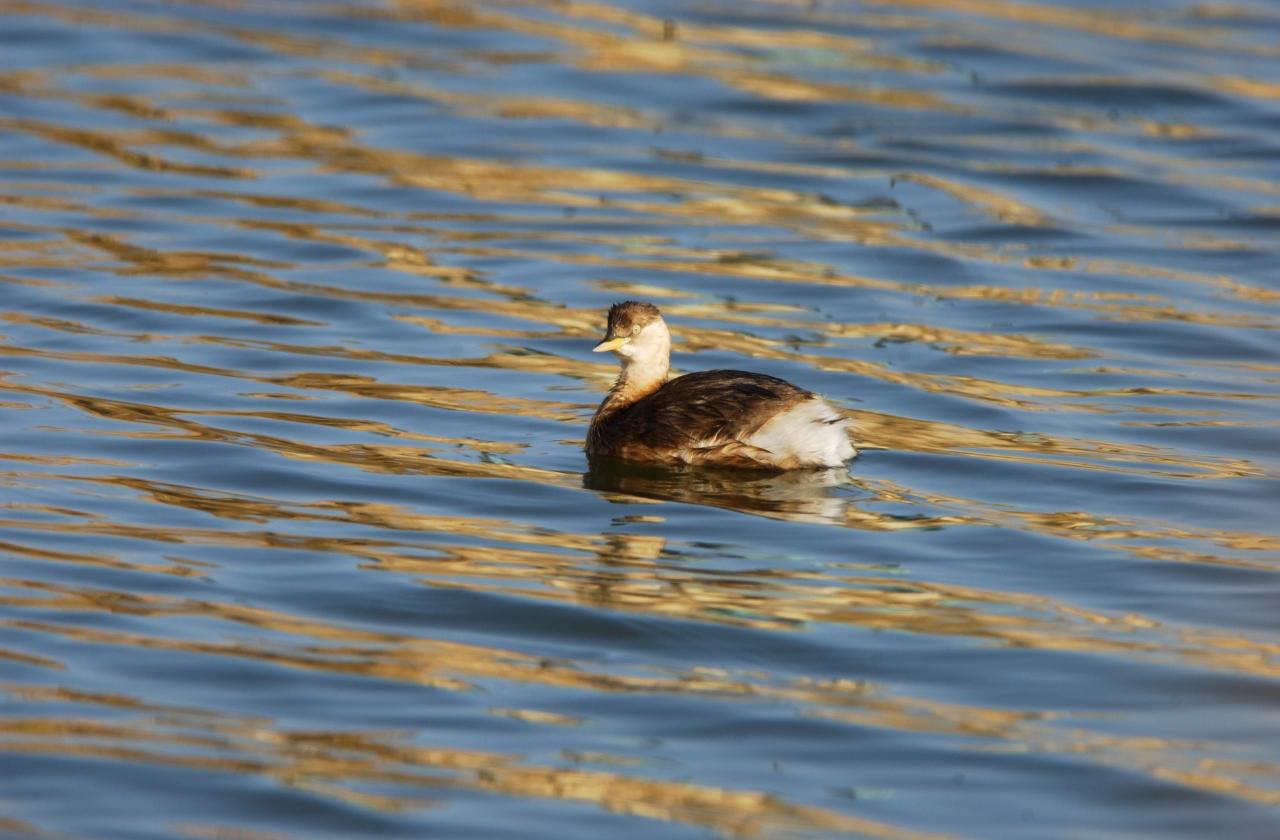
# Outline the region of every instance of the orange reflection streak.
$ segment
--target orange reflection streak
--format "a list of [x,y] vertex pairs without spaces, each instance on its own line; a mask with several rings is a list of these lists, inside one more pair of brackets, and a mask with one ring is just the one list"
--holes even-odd
[[[1147,22],[1141,15],[1082,8],[1053,6],[1031,2],[1010,2],[1004,0],[916,0],[892,0],[895,9],[907,8],[945,10],[949,13],[984,17],[1078,31],[1107,38],[1208,47],[1220,45],[1230,30],[1218,30],[1208,27],[1188,27],[1166,26]],[[871,0],[870,5],[888,5],[890,0]]]
[[[537,3],[563,17],[551,23],[475,5],[462,14],[457,6],[437,0],[400,0],[392,17],[404,20],[426,20],[438,26],[507,30],[552,39],[575,49],[562,57],[592,71],[640,73],[683,73],[708,76],[751,93],[783,99],[812,99],[865,102],[893,107],[943,109],[951,107],[937,96],[908,90],[875,89],[811,82],[801,77],[762,71],[743,60],[738,51],[743,47],[759,49],[827,50],[848,63],[881,66],[888,64],[901,71],[937,71],[937,66],[924,62],[894,61],[869,55],[866,41],[812,31],[767,30],[682,23],[676,28],[668,21],[598,3]],[[606,29],[572,25],[570,19],[626,27],[631,32],[619,35]]]
[[920,324],[829,324],[823,329],[830,335],[842,338],[874,338],[884,342],[920,342],[936,346],[956,355],[990,355],[1015,358],[1080,359],[1097,357],[1094,351],[1061,343],[1047,342],[1022,336],[957,330],[944,327]]
[[68,144],[110,157],[135,168],[151,171],[164,171],[190,175],[244,179],[257,178],[255,171],[242,168],[184,163],[130,149],[129,145],[162,142],[172,138],[157,132],[143,132],[134,137],[124,138],[105,132],[56,125],[29,119],[2,119],[0,128],[31,134],[51,142]]
[[89,554],[81,552],[58,551],[6,540],[0,540],[0,551],[34,560],[68,563],[140,572],[155,573],[185,577],[198,577],[204,575],[205,571],[178,563],[147,563],[124,560],[109,554],[99,553]]
[[1189,457],[1172,450],[1146,445],[1062,438],[1051,435],[988,431],[934,421],[886,415],[869,411],[848,411],[857,423],[860,440],[883,447],[924,452],[940,452],[1027,463],[1050,464],[1080,469],[1122,472],[1142,472],[1173,477],[1215,478],[1219,479],[1258,476],[1264,472],[1246,459]]
[[314,321],[270,313],[262,313],[201,306],[173,304],[118,296],[104,296],[94,299],[94,302],[108,305],[130,307],[194,317],[211,317],[246,320],[265,324],[299,326],[325,326],[322,322]]
[[[859,485],[883,498],[904,501],[924,501],[955,513],[963,521],[975,521],[995,527],[1031,531],[1040,534],[1081,541],[1106,540],[1111,547],[1146,559],[1181,562],[1198,562],[1274,571],[1280,567],[1266,552],[1280,552],[1280,539],[1266,533],[1217,529],[1194,529],[1156,521],[1139,522],[1118,517],[1093,514],[1082,511],[1019,511],[1008,505],[995,505],[975,500],[909,491],[890,482],[857,480]],[[1170,547],[1166,541],[1198,542],[1237,552],[1259,552],[1260,556],[1223,556]]]
[[1010,224],[1034,226],[1046,226],[1051,223],[1048,215],[1035,208],[988,189],[980,188],[937,176],[918,173],[906,173],[899,177],[946,193],[966,203],[979,208],[999,221]]

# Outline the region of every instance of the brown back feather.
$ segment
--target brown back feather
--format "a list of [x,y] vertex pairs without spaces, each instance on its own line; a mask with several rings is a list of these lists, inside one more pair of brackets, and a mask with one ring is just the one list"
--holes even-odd
[[588,453],[632,460],[684,461],[693,450],[704,449],[746,437],[781,412],[814,395],[810,392],[768,375],[732,370],[715,370],[693,373],[673,379],[651,394],[596,420],[588,431]]

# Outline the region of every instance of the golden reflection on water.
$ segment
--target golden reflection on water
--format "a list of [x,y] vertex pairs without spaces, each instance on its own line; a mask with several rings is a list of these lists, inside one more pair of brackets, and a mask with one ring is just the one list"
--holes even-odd
[[[468,690],[479,680],[502,680],[612,692],[645,692],[786,699],[813,714],[861,725],[995,739],[1041,751],[1090,754],[1092,759],[1268,804],[1280,803],[1280,793],[1265,786],[1280,778],[1280,767],[1198,759],[1198,743],[1109,736],[1063,727],[1056,714],[981,709],[901,696],[862,682],[799,680],[787,686],[706,668],[663,676],[645,677],[588,670],[580,663],[562,665],[512,650],[352,629],[248,606],[7,579],[6,587],[35,594],[3,598],[5,607],[37,606],[43,613],[96,611],[153,618],[193,615],[263,628],[298,638],[297,643],[199,642],[134,632],[106,631],[45,620],[6,619],[4,626],[96,644],[251,658],[283,666],[406,681],[446,690]],[[282,734],[260,719],[239,724],[199,710],[149,709],[162,716],[125,727],[72,719],[25,718],[3,725],[6,750],[101,756],[238,772],[305,777],[343,786],[376,780],[403,785],[477,786],[522,796],[585,799],[607,809],[714,827],[725,834],[750,836],[764,826],[872,832],[876,836],[919,836],[771,797],[601,773],[521,766],[510,757],[432,748],[407,748],[349,733]],[[1054,604],[1048,599],[856,576],[833,585],[774,569],[767,588],[707,577],[685,580],[674,590],[705,618],[705,611],[767,614],[775,596],[783,625],[811,620],[846,621],[938,634],[978,634],[1019,646],[1170,653],[1170,645],[1125,639],[1131,634],[1157,626],[1136,616],[1109,617]],[[599,556],[608,560],[608,590],[598,581],[584,582],[583,601],[598,606],[685,612],[672,598],[631,597],[629,587],[651,588],[650,569],[674,582],[677,569],[657,566],[651,548],[623,545]],[[1276,648],[1237,638],[1214,639],[1190,632],[1186,641],[1221,645],[1205,665],[1249,671]],[[9,691],[30,700],[89,702],[145,711],[147,705],[128,697],[85,697],[43,686],[8,686]],[[436,565],[457,581],[459,558],[412,562],[394,570],[419,574]],[[547,554],[536,571],[539,579],[570,582],[570,567]],[[239,758],[209,758],[163,752],[162,745],[210,747]],[[507,580],[532,556],[515,552],[497,556]],[[533,725],[564,725],[566,718],[531,711],[513,715]],[[421,778],[413,770],[475,771],[466,778]],[[170,732],[175,718],[197,729],[196,737]],[[1043,613],[1039,617],[1008,612],[1011,605]],[[998,610],[984,615],[980,610],[985,600]],[[727,807],[703,812],[719,800]]]
[[[1077,75],[1014,74],[994,96],[952,82],[965,50],[1057,62],[1067,35],[1106,45],[1204,51],[1204,71],[1169,71],[1161,82],[1191,95],[1273,104],[1280,86],[1222,62],[1223,56],[1280,57],[1231,26],[1234,7],[1210,5],[1161,17],[997,0],[755,4],[735,23],[665,18],[601,2],[456,3],[425,0],[325,7],[335,19],[511,38],[511,50],[398,48],[333,29],[309,36],[252,20],[233,27],[181,14],[203,2],[140,11],[0,0],[0,12],[112,33],[214,37],[283,62],[265,78],[230,61],[84,62],[0,73],[0,92],[26,106],[0,119],[0,131],[46,150],[38,159],[0,159],[0,289],[0,409],[31,424],[0,452],[0,551],[16,562],[1,581],[2,662],[48,673],[47,682],[7,682],[4,692],[40,711],[0,719],[0,750],[255,777],[383,814],[433,808],[460,791],[576,804],[743,837],[820,833],[896,838],[938,837],[761,789],[665,778],[642,756],[583,748],[600,718],[538,707],[535,694],[481,705],[496,724],[564,730],[559,762],[352,727],[297,729],[274,719],[114,692],[78,690],[69,648],[149,654],[175,664],[213,658],[464,694],[492,686],[786,705],[800,716],[895,734],[930,733],[966,740],[974,751],[1064,755],[1241,802],[1280,806],[1280,764],[1240,758],[1238,743],[1102,726],[1070,695],[1054,708],[953,702],[852,675],[807,676],[670,662],[649,649],[622,666],[550,655],[516,632],[466,643],[427,623],[396,632],[218,589],[245,552],[303,552],[416,588],[635,621],[798,637],[828,629],[859,639],[884,634],[1175,669],[1243,681],[1280,679],[1280,645],[1261,632],[1209,625],[1166,604],[1132,612],[1097,608],[1043,585],[966,585],[938,567],[907,568],[860,553],[860,537],[996,534],[1106,550],[1109,562],[1264,575],[1276,572],[1280,538],[1257,526],[1124,512],[1127,490],[1082,491],[1074,505],[1039,498],[1036,482],[1168,482],[1206,496],[1275,478],[1270,453],[1186,443],[1173,430],[1267,430],[1278,367],[1259,352],[1280,324],[1265,271],[1208,268],[1199,255],[1262,254],[1280,185],[1259,165],[1205,166],[1205,144],[1244,142],[1240,128],[1193,110],[1118,107],[1110,117],[1072,102],[1160,86],[1085,55]],[[710,356],[832,382],[869,455],[849,473],[727,474],[585,464],[578,456],[585,419],[617,369],[583,352],[603,326],[598,293],[657,300],[676,326],[676,367],[699,369]],[[463,514],[379,495],[226,485],[195,462],[183,481],[155,475],[169,444],[208,444],[359,483],[403,476],[495,487],[542,512]],[[760,553],[746,569],[726,566],[698,539],[666,536],[662,525],[688,507],[829,533],[836,562]],[[688,115],[658,97],[522,91],[483,80],[507,67],[545,66],[602,79],[692,81],[723,91],[724,110]],[[507,147],[410,141],[371,119],[289,100],[289,78],[339,90],[356,102],[401,102],[398,119],[500,125]],[[1256,228],[1101,214],[1056,187],[1114,182],[1110,190],[1216,198]],[[972,490],[942,493],[876,464],[874,458],[973,472]],[[1161,348],[1208,334],[1249,347],[1228,358],[1130,351],[1117,330]],[[610,527],[552,525],[538,515],[602,499],[619,512]],[[535,130],[560,123],[591,138],[550,155]],[[852,123],[814,132],[803,108],[846,108]],[[266,836],[237,826],[183,824],[188,836]],[[436,428],[407,409],[473,418],[477,428]],[[431,352],[380,337],[383,324],[418,333]],[[857,271],[837,248],[896,266]],[[0,818],[0,829],[41,836],[40,825]],[[1032,132],[981,129],[982,121],[1035,124]],[[1026,494],[1004,478],[1000,470],[1026,470]],[[960,129],[911,129],[915,117]]]
[[[1186,657],[1202,666],[1276,675],[1270,659],[1280,648],[1241,637],[1179,629],[1135,615],[1111,616],[1055,602],[1050,598],[862,575],[838,576],[776,569],[741,580],[700,574],[663,562],[664,538],[641,535],[577,535],[521,526],[502,520],[430,516],[370,503],[289,503],[205,493],[193,488],[136,479],[63,476],[67,480],[125,487],[145,494],[153,501],[244,523],[341,522],[418,536],[416,540],[314,537],[277,530],[163,529],[120,525],[91,516],[47,521],[7,518],[0,523],[35,535],[43,531],[118,536],[177,544],[306,548],[362,557],[375,568],[427,577],[433,587],[468,587],[533,597],[576,600],[608,608],[781,629],[793,628],[809,622],[855,622],[869,627],[1001,639],[1010,644],[1051,649],[1131,650]],[[714,476],[694,475],[681,482],[593,470],[591,480],[606,488],[681,499],[680,491],[706,494],[711,502],[727,505],[745,497],[769,515],[790,515],[802,520],[833,514],[813,492],[835,486],[832,478],[761,477],[767,489],[754,493],[738,480],[732,490],[715,490]],[[141,615],[208,610],[226,619],[283,629],[312,626],[286,616],[266,619],[262,610],[189,601],[165,608],[166,598],[104,592],[113,611],[136,609]],[[1066,537],[1162,539],[1169,534],[1122,531],[1123,522],[1086,521],[1077,515],[1031,517],[1011,510],[1006,517]],[[10,550],[53,562],[98,565],[162,574],[199,575],[200,567],[132,563],[107,556],[44,550],[11,542]],[[844,511],[843,516],[863,527],[896,528],[982,522],[962,517],[898,520]],[[10,579],[7,585],[62,594],[65,609],[97,595],[68,587]],[[1125,639],[1131,631],[1155,629],[1196,644],[1136,642]],[[424,542],[421,538],[431,532],[478,539],[476,547]],[[1260,535],[1233,547],[1276,551],[1280,544]],[[1244,535],[1182,535],[1230,543]],[[1009,615],[1009,606],[1032,612],[1030,616]]]
[[[2,728],[5,748],[17,752],[78,755],[272,777],[288,785],[346,799],[367,808],[385,811],[430,807],[426,793],[456,789],[496,792],[504,795],[588,802],[608,811],[707,827],[729,837],[756,837],[795,832],[829,831],[903,840],[925,840],[944,836],[909,831],[760,793],[638,778],[600,770],[537,766],[520,763],[515,756],[438,747],[412,747],[378,732],[289,732],[273,729],[269,720],[224,718],[197,708],[155,707],[131,697],[49,691],[34,686],[8,685],[5,691],[24,700],[120,708],[148,715],[134,726],[73,719],[28,719]],[[371,783],[391,785],[406,792],[399,795],[376,795],[349,787]],[[238,756],[233,758],[203,757],[177,747],[209,749]]]

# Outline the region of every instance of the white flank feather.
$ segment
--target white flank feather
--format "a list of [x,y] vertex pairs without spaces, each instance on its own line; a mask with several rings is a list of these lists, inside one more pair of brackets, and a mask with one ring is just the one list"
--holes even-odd
[[834,467],[842,465],[857,454],[850,437],[850,421],[823,399],[813,397],[774,417],[757,431],[744,439],[744,443],[770,451],[780,459],[794,458],[797,465]]

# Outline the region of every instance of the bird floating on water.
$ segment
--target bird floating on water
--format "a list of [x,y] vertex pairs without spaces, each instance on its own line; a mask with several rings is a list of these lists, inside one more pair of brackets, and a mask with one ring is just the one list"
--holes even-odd
[[691,373],[669,380],[671,338],[660,311],[652,304],[628,301],[610,307],[606,338],[593,348],[594,352],[614,351],[621,359],[621,373],[591,420],[585,449],[589,455],[641,462],[779,469],[840,466],[858,454],[850,438],[850,421],[820,396],[770,375],[734,370],[715,370]]

